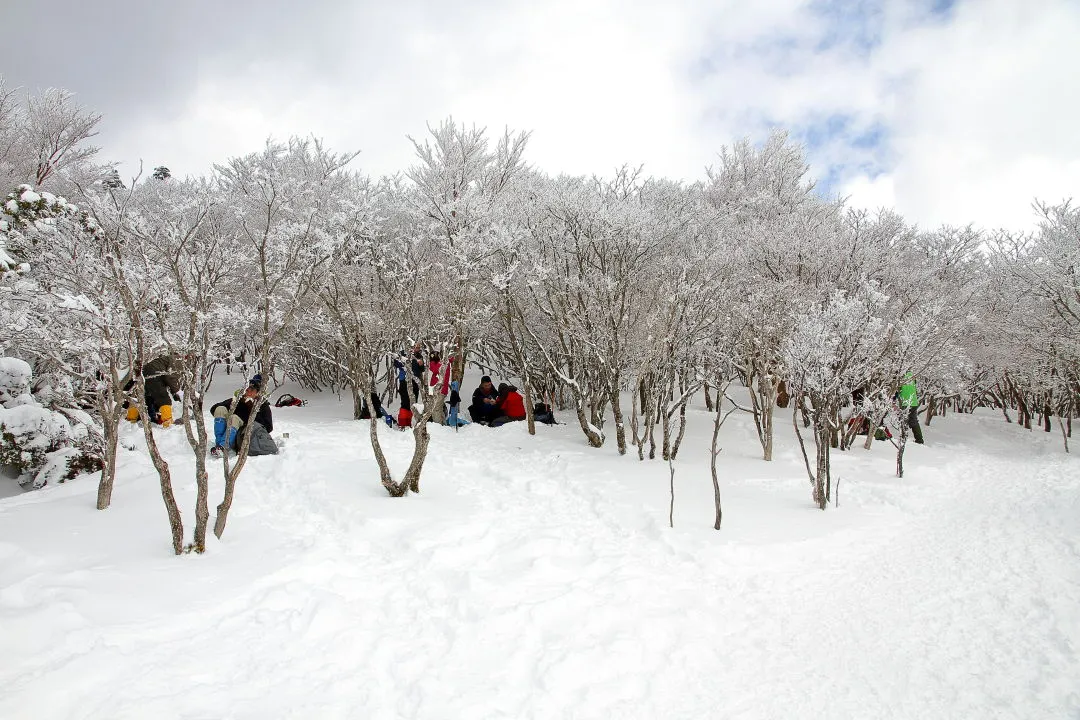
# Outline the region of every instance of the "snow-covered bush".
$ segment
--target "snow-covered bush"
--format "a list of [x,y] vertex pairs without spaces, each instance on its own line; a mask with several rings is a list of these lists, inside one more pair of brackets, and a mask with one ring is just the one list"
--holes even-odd
[[0,405],[7,407],[32,403],[33,399],[29,396],[33,374],[31,366],[26,362],[20,359],[8,357],[0,357]]
[[32,484],[36,488],[74,478],[78,473],[100,470],[100,453],[95,448],[88,427],[92,420],[88,415],[73,410],[74,422],[62,413],[44,407],[28,392],[33,380],[30,365],[20,359],[5,357],[0,359],[0,467],[14,469],[21,484]]

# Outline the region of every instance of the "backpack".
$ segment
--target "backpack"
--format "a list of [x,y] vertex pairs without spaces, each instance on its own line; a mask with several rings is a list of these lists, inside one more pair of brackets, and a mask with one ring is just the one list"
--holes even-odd
[[275,407],[279,408],[293,406],[302,406],[306,404],[304,401],[290,394],[286,393],[280,396],[275,403]]
[[543,402],[539,402],[534,405],[533,411],[534,421],[550,425],[557,424],[551,406]]

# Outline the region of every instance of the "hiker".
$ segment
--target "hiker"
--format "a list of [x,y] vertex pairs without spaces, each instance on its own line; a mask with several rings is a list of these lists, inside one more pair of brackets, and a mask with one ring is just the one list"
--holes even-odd
[[370,393],[369,398],[361,398],[361,406],[359,419],[372,419],[372,407],[375,411],[374,418],[378,418],[389,417],[383,408],[378,394],[374,391]]
[[424,372],[426,367],[423,357],[423,353],[418,342],[414,347],[411,363],[411,369],[413,377],[414,387],[417,387],[417,382],[423,379]]
[[917,444],[925,444],[918,416],[918,410],[919,404],[916,380],[912,372],[908,371],[904,376],[897,397],[901,411],[907,410],[907,422],[912,431],[913,438]]
[[455,380],[450,383],[449,406],[449,415],[447,421],[447,425],[456,428],[470,423],[459,415],[459,411],[461,399],[459,391],[459,383]]
[[512,422],[522,421],[527,417],[523,399],[514,386],[503,383],[499,387],[499,396],[500,400],[498,406],[500,414],[491,422],[491,426],[496,427]]
[[452,358],[444,363],[441,360],[439,353],[433,352],[427,365],[431,372],[430,387],[438,387],[438,392],[445,397],[449,392],[450,380],[452,365]]
[[864,410],[864,404],[865,390],[862,386],[854,389],[851,394],[852,406],[852,413],[848,423],[849,429],[854,429],[856,435],[867,435],[870,430],[870,420],[863,414]]
[[415,348],[411,359],[409,359],[403,350],[394,360],[394,366],[397,370],[398,378],[398,394],[400,398],[400,405],[402,409],[411,410],[411,402],[409,398],[410,372],[412,376],[411,380],[412,400],[421,400],[419,380],[422,380],[425,367],[421,350]]
[[536,403],[535,403],[533,411],[534,419],[537,422],[550,425],[557,424],[554,415],[551,405],[550,405],[541,401]]
[[[164,355],[144,364],[143,371],[145,400],[150,410],[148,414],[151,421],[166,428],[170,427],[173,420],[172,401],[182,397],[178,376],[183,367],[172,356]],[[132,403],[128,404],[127,419],[131,422],[136,422],[140,416],[138,407]],[[126,392],[134,386],[134,378],[129,376],[123,386]]]
[[499,407],[499,395],[493,384],[490,376],[484,375],[481,379],[481,383],[474,392],[472,398],[472,405],[468,408],[470,416],[473,422],[487,425],[500,414]]
[[[226,399],[209,408],[214,418],[215,445],[210,452],[215,457],[221,456],[227,447],[235,451],[239,450],[238,433],[249,421],[252,409],[259,398],[263,386],[261,374],[256,374],[251,379],[247,388],[238,397]],[[269,402],[263,402],[255,416],[250,438],[248,455],[254,456],[278,453],[278,448],[270,434],[273,429],[272,413]],[[235,406],[230,413],[235,398]]]

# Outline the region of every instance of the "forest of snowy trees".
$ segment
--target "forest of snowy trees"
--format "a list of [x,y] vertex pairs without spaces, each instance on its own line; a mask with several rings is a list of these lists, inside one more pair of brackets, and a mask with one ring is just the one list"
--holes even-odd
[[[832,491],[829,454],[871,443],[849,431],[852,416],[891,427],[900,469],[907,431],[893,398],[906,371],[918,377],[923,424],[944,413],[995,407],[1008,422],[1059,434],[1066,451],[1080,400],[1080,208],[1036,204],[1037,231],[1020,233],[961,227],[919,228],[892,211],[866,212],[816,194],[803,150],[778,131],[761,144],[743,141],[720,150],[703,180],[691,183],[650,177],[628,166],[605,177],[552,177],[528,165],[528,133],[493,133],[446,120],[415,141],[416,164],[391,177],[370,178],[354,166],[355,153],[331,151],[316,139],[269,140],[259,152],[222,161],[207,176],[179,178],[163,166],[122,179],[90,143],[100,119],[60,90],[28,95],[0,88],[0,185],[5,195],[0,230],[0,387],[0,461],[39,483],[100,469],[99,509],[108,508],[115,469],[125,373],[164,353],[185,359],[178,425],[194,452],[199,493],[193,549],[202,550],[210,522],[204,393],[228,349],[244,353],[274,388],[287,378],[308,388],[352,391],[357,418],[366,393],[395,393],[393,359],[405,348],[452,357],[458,379],[468,363],[516,380],[530,409],[537,400],[551,401],[593,447],[674,461],[684,436],[687,403],[695,397],[714,413],[713,479],[724,475],[716,438],[729,411],[752,413],[764,460],[771,459],[776,428],[793,426],[802,443],[813,500],[825,509]],[[374,420],[366,427],[386,490],[394,496],[419,491],[430,422],[439,422],[441,403],[417,399],[414,461],[404,470],[388,467]],[[184,538],[169,471],[147,422],[143,436],[158,471],[178,554]],[[226,484],[212,530],[224,533],[234,485],[245,464],[246,442],[237,458],[220,460]]]

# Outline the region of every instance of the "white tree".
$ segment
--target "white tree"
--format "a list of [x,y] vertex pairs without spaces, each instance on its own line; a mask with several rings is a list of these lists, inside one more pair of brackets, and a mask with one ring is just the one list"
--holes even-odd
[[830,451],[833,435],[839,428],[839,412],[841,405],[854,389],[866,386],[876,369],[880,367],[891,339],[882,319],[887,298],[867,282],[851,296],[842,291],[835,291],[828,301],[814,305],[798,318],[795,330],[783,346],[783,359],[789,370],[797,409],[805,402],[812,421],[816,454],[816,465],[811,468],[807,457],[807,470],[813,485],[813,499],[823,510],[831,496]]

